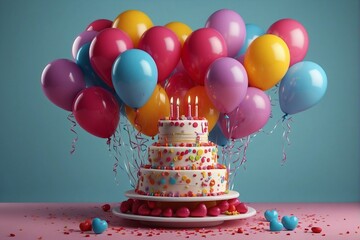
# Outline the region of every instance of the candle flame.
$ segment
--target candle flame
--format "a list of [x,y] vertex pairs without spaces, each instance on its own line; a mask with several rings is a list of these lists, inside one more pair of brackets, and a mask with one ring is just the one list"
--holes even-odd
[[188,104],[192,103],[191,102],[191,98],[192,97],[188,96]]
[[170,100],[170,104],[173,104],[173,97],[171,97]]
[[195,104],[198,104],[198,96],[196,96],[195,99]]
[[180,101],[178,97],[176,102],[177,106],[181,105],[180,104]]

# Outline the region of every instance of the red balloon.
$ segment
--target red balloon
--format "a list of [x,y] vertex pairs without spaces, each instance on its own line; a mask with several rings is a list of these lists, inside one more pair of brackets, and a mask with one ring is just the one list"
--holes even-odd
[[78,124],[84,129],[88,132],[98,137],[105,138],[111,137],[114,133],[118,125],[120,117],[120,109],[116,99],[111,93],[104,89],[100,87],[92,87],[85,89],[79,93],[74,102],[73,109],[73,113]]
[[169,98],[174,97],[172,98],[176,101],[178,97],[181,103],[182,102],[184,97],[189,89],[190,89],[195,86],[194,82],[191,79],[189,75],[185,72],[178,72],[174,74],[169,78],[165,87],[165,90]]
[[107,28],[111,28],[113,22],[111,20],[105,19],[99,19],[92,22],[87,26],[86,31],[97,31],[99,32]]
[[131,39],[126,33],[119,29],[115,28],[107,28],[99,33],[93,40],[91,43],[89,51],[89,56],[91,65],[100,78],[109,86],[113,88],[112,78],[111,76],[112,66],[117,57],[123,52],[134,47]]
[[283,39],[288,47],[290,52],[290,66],[291,66],[298,62],[302,61],[305,57],[307,53],[309,42],[307,30],[305,28],[301,23],[293,19],[285,18],[286,19],[281,19],[272,24],[269,28],[267,33],[276,35]]
[[142,36],[139,41],[138,48],[145,51],[151,55],[155,62],[158,70],[158,83],[163,82],[171,73],[176,67],[180,59],[181,53],[181,44],[176,34],[168,28],[160,26],[156,26],[147,30]]
[[206,74],[207,69],[212,62],[217,59],[221,57],[226,57],[228,53],[226,43],[223,36],[216,30],[211,28],[200,28],[192,33],[186,40],[184,44],[181,57],[184,67],[192,79],[194,81],[201,85],[204,85],[204,81]]

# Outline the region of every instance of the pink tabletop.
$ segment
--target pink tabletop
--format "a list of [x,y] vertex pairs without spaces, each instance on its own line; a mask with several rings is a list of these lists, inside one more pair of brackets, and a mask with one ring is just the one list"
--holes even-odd
[[[253,217],[246,219],[227,221],[217,227],[186,229],[153,228],[139,225],[138,221],[125,220],[113,215],[111,211],[105,212],[101,209],[102,203],[0,203],[0,239],[35,239],[39,240],[48,239],[155,239],[192,239],[196,238],[217,239],[221,238],[232,239],[324,239],[360,239],[360,203],[354,203],[254,203],[248,205],[256,209],[258,213]],[[276,209],[279,213],[280,217],[292,214],[299,218],[299,225],[295,230],[291,231],[284,230],[279,232],[269,232],[269,223],[265,221],[263,214],[266,209]],[[80,222],[96,217],[107,220],[110,226],[104,233],[96,235],[92,232],[81,232],[79,228]],[[322,233],[312,233],[311,227],[322,227]],[[119,204],[109,204],[116,208]]]

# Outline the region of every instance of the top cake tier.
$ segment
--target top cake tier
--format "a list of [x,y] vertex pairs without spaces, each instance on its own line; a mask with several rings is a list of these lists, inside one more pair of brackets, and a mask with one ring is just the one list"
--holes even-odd
[[158,140],[159,144],[167,145],[178,145],[184,143],[208,143],[208,121],[205,119],[178,119],[170,120],[164,119],[166,120],[159,120],[158,126],[159,130]]

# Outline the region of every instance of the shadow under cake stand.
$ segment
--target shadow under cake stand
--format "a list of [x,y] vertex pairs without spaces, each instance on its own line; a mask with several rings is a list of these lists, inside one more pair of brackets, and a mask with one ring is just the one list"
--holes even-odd
[[[168,227],[177,228],[200,227],[207,227],[216,226],[221,224],[225,221],[235,220],[248,218],[253,216],[256,214],[256,210],[254,208],[247,206],[248,210],[246,213],[242,214],[231,215],[221,214],[218,216],[194,217],[188,217],[184,218],[178,217],[165,217],[147,216],[137,215],[130,213],[122,213],[118,207],[112,209],[112,213],[116,216],[126,219],[138,221],[142,224],[147,226]],[[170,202],[174,203],[179,202],[188,202],[186,203],[195,202],[204,202],[226,200],[234,199],[239,197],[239,193],[236,191],[231,191],[227,194],[220,195],[216,196],[192,197],[170,197],[150,196],[138,194],[133,190],[128,190],[130,191],[125,192],[125,196],[129,198],[134,199],[158,202]]]

